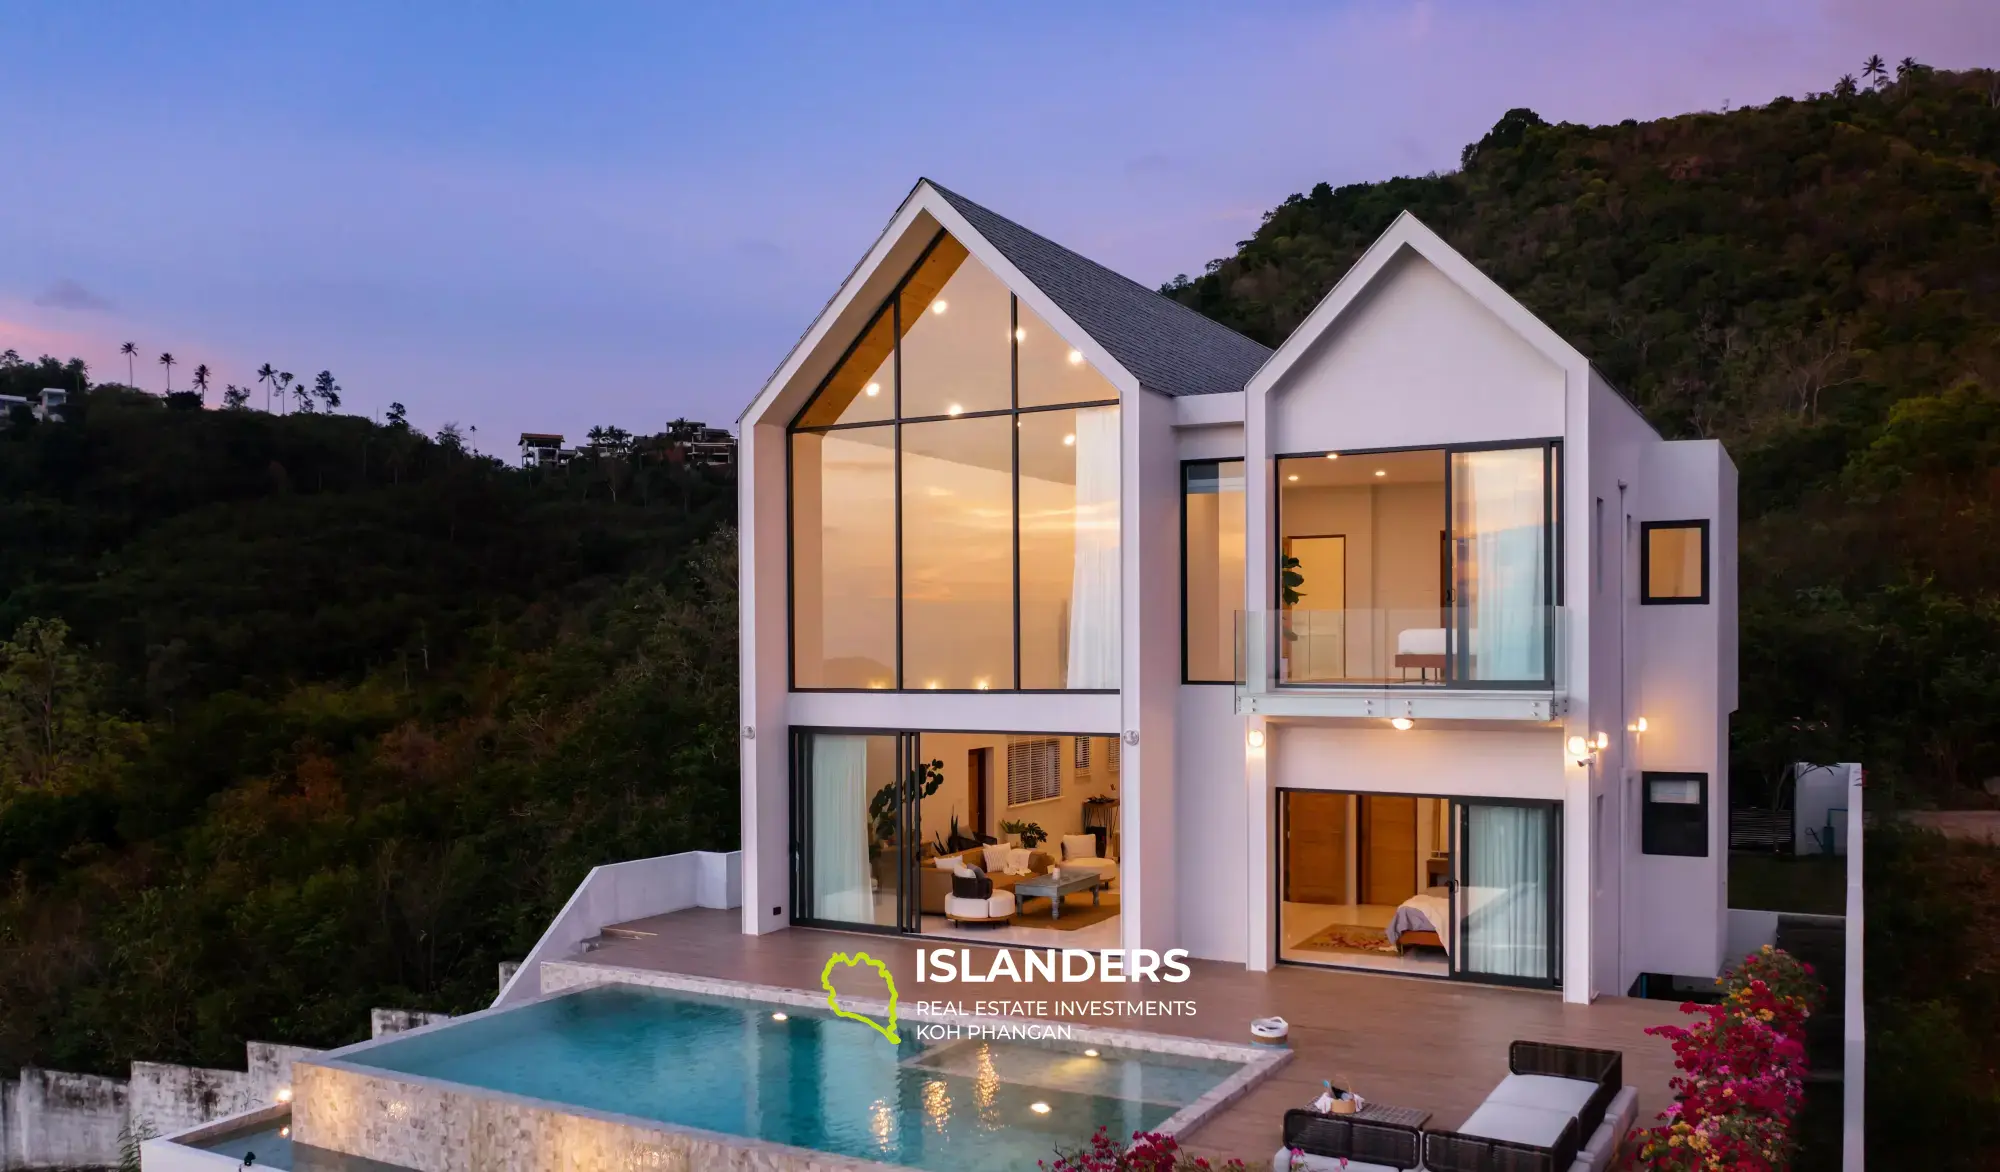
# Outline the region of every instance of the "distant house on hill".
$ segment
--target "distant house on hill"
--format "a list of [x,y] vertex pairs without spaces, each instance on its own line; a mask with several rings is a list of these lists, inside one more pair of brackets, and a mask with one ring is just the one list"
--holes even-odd
[[43,388],[36,397],[13,395],[0,395],[0,426],[7,425],[15,407],[25,408],[36,420],[44,422],[60,421],[70,393],[63,388]]
[[559,434],[541,433],[521,433],[519,440],[520,462],[523,468],[561,463],[565,455],[563,448],[564,436]]

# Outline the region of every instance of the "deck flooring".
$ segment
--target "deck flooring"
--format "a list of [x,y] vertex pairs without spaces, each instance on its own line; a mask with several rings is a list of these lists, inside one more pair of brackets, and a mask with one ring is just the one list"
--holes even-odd
[[1097,1025],[1242,1043],[1251,1019],[1274,1014],[1288,1019],[1295,1060],[1182,1140],[1189,1148],[1209,1157],[1237,1157],[1258,1168],[1278,1148],[1284,1109],[1310,1101],[1326,1078],[1346,1078],[1362,1095],[1385,1103],[1429,1109],[1433,1127],[1454,1127],[1470,1114],[1506,1072],[1508,1042],[1518,1038],[1621,1050],[1626,1084],[1639,1088],[1639,1124],[1648,1125],[1667,1102],[1672,1056],[1667,1042],[1644,1035],[1644,1028],[1680,1019],[1675,1003],[1605,996],[1589,1006],[1564,1004],[1555,994],[1287,965],[1262,974],[1223,962],[1189,961],[1192,976],[1181,984],[972,985],[930,986],[914,984],[915,952],[920,947],[973,947],[960,941],[794,929],[758,936],[741,934],[739,912],[695,909],[620,925],[638,938],[611,940],[576,960],[813,990],[826,959],[832,952],[862,949],[891,966],[905,1001],[1017,998],[1192,999],[1199,1006],[1196,1017],[1076,1018]]

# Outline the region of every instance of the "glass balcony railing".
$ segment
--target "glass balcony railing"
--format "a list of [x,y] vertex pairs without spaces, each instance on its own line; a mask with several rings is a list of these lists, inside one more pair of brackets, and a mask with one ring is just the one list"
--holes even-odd
[[1381,608],[1330,610],[1290,609],[1237,612],[1235,639],[1236,683],[1248,691],[1350,687],[1410,689],[1470,688],[1546,692],[1560,691],[1567,646],[1567,611],[1554,605],[1500,608]]

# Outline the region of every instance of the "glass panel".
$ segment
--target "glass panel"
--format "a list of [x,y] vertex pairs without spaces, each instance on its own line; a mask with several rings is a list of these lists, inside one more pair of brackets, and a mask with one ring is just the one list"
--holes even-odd
[[1463,806],[1462,838],[1463,878],[1456,899],[1461,945],[1455,968],[1469,974],[1536,980],[1553,980],[1551,921],[1553,810],[1549,807],[1469,803]]
[[1276,601],[1283,618],[1274,646],[1278,680],[1299,683],[1413,683],[1442,680],[1449,668],[1444,606],[1449,586],[1446,556],[1445,452],[1434,450],[1283,457],[1277,461],[1281,586]]
[[795,687],[890,688],[895,685],[894,427],[884,425],[821,433],[795,433],[792,439],[792,590]]
[[815,919],[848,923],[896,926],[902,838],[895,787],[899,765],[898,738],[893,735],[819,734],[811,736],[807,757],[808,776],[806,841],[810,872],[810,916]]
[[1013,687],[1013,597],[1012,416],[903,424],[903,687],[910,689],[1004,689]]
[[1701,800],[1701,782],[1694,779],[1649,779],[1649,801],[1659,804],[1699,805]]
[[1650,599],[1673,598],[1701,598],[1704,589],[1703,532],[1699,526],[1652,527],[1646,531],[1647,561],[1646,597]]
[[1119,424],[1117,406],[1030,413],[1019,417],[1020,457],[1021,687],[1041,689],[1116,689],[1120,677]]
[[1454,584],[1456,643],[1451,649],[1456,678],[1484,681],[1540,681],[1547,675],[1548,601],[1545,589],[1547,549],[1546,449],[1539,445],[1528,448],[1452,452]]
[[1199,682],[1229,682],[1233,677],[1235,613],[1244,609],[1245,507],[1243,461],[1236,460],[1186,465],[1184,476],[1184,546],[1186,553],[1183,584],[1186,613],[1186,679]]
[[1059,335],[1024,303],[1018,303],[1016,337],[1019,367],[1019,404],[1025,407],[1099,401],[1115,401],[1118,397],[1116,389],[1087,361],[1082,353]]
[[893,354],[894,336],[890,310],[883,310],[797,420],[800,427],[889,420],[894,414]]
[[945,236],[911,276],[901,296],[902,370],[901,415],[905,418],[952,415],[1009,408],[1011,404],[1011,293],[953,239]]

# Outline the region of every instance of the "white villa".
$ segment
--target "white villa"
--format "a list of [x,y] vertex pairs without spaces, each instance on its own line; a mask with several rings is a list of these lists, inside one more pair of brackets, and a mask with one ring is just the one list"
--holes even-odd
[[[741,418],[743,931],[759,935],[802,925],[1069,947],[1175,948],[1260,971],[1281,963],[1351,967],[1557,989],[1572,1003],[1625,992],[1644,974],[1715,974],[1724,959],[1728,717],[1737,705],[1736,471],[1717,442],[1663,439],[1578,352],[1411,215],[1402,215],[1274,352],[929,181],[922,181]],[[974,863],[991,883],[958,888]]]

